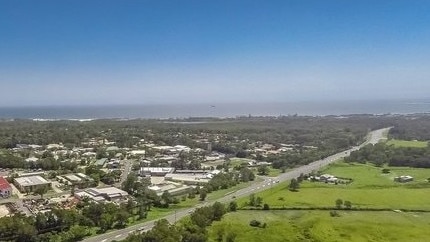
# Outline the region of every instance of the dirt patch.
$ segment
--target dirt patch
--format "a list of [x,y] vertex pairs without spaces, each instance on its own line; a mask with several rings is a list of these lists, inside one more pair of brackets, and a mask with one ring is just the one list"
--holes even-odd
[[10,214],[10,212],[6,205],[0,205],[0,217],[2,217],[6,216]]

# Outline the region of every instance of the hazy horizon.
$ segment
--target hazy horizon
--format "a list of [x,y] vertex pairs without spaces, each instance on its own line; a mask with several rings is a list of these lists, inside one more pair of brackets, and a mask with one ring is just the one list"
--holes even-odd
[[428,1],[367,1],[347,2],[338,0],[318,1],[165,1],[96,1],[86,0],[63,2],[49,0],[4,1],[0,3],[0,107],[25,106],[54,106],[145,105],[205,103],[277,103],[290,102],[352,100],[428,99],[430,86],[430,18]]

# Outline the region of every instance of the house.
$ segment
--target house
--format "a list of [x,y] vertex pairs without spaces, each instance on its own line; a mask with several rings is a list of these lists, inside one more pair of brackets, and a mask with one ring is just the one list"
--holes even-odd
[[98,167],[103,167],[107,161],[109,159],[105,158],[103,158],[99,159],[100,160],[95,161],[94,165],[96,165]]
[[396,177],[394,179],[394,181],[403,183],[408,182],[409,182],[413,181],[413,177],[408,175],[404,176],[402,176]]
[[10,184],[8,182],[4,177],[0,177],[0,197],[8,197],[12,195],[12,188]]

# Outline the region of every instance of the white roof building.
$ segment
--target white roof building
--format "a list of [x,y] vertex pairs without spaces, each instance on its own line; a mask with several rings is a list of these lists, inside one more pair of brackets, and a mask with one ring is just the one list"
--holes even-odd
[[40,176],[28,176],[24,177],[19,177],[14,179],[15,186],[16,184],[18,188],[21,192],[32,192],[36,190],[37,188],[42,187],[44,186],[49,188],[51,182],[47,181],[47,180]]
[[122,190],[115,187],[107,187],[105,188],[99,188],[101,189],[95,188],[91,188],[81,192],[75,193],[75,197],[79,198],[77,199],[82,199],[83,197],[87,197],[97,202],[103,202],[107,200],[110,201],[117,201],[122,200],[128,196],[128,193]]

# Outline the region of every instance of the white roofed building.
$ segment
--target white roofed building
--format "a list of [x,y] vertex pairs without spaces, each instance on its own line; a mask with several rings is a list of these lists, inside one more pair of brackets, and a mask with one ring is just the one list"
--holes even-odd
[[22,192],[33,192],[37,189],[41,187],[45,187],[49,190],[51,186],[51,182],[47,180],[40,176],[28,176],[26,177],[19,177],[14,179],[14,183],[18,189]]

